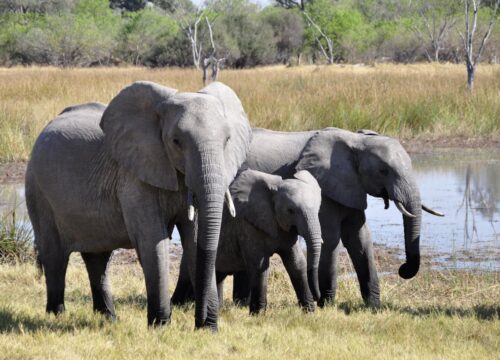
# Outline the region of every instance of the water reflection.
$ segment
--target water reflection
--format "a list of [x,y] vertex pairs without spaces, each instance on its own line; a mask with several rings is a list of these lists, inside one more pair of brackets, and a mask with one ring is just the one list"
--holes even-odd
[[[500,230],[499,218],[500,200],[500,149],[491,151],[461,150],[459,154],[451,151],[428,154],[420,154],[412,156],[416,179],[421,191],[422,200],[429,206],[446,214],[444,218],[436,217],[423,212],[421,242],[423,255],[431,255],[438,262],[438,266],[462,268],[460,267],[500,270],[500,236],[497,231]],[[388,210],[384,210],[383,200],[369,197],[367,213],[368,222],[375,242],[398,248],[404,253],[403,228],[401,215],[392,204]],[[24,198],[24,184],[19,184],[0,185],[0,215],[10,211],[16,206],[16,218],[27,219]],[[179,234],[174,230],[173,238],[175,243],[179,241]]]

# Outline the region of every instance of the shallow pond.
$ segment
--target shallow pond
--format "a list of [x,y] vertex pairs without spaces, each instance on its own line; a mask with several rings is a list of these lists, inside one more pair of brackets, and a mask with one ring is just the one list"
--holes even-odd
[[[421,240],[422,254],[431,257],[437,267],[456,268],[477,268],[491,270],[500,270],[500,149],[490,150],[451,150],[425,154],[412,155],[414,169],[423,202],[427,205],[446,214],[445,218],[437,217],[423,212]],[[392,202],[389,209],[385,210],[381,199],[369,198],[367,216],[373,239],[376,244],[400,249],[402,256],[404,248],[402,218]],[[16,220],[26,219],[23,184],[0,185],[0,214],[10,213],[16,205]],[[179,233],[173,232],[174,241],[178,241]]]

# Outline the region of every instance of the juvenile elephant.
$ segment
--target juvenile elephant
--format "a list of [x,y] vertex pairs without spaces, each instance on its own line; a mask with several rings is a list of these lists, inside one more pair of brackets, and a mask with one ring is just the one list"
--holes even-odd
[[[136,82],[122,90],[107,107],[94,103],[79,105],[66,109],[43,130],[34,146],[26,175],[26,196],[29,215],[33,225],[38,261],[45,273],[47,289],[47,312],[59,313],[64,311],[65,274],[70,252],[81,252],[89,275],[95,310],[114,318],[115,314],[106,271],[111,252],[117,248],[136,248],[145,275],[149,325],[160,325],[169,321],[171,313],[168,291],[168,234],[176,223],[184,239],[192,239],[187,251],[196,251],[196,273],[191,269],[196,279],[196,327],[217,328],[218,304],[215,279],[215,258],[220,232],[224,198],[232,208],[228,187],[246,156],[251,136],[251,129],[239,99],[230,88],[220,83],[213,83],[196,93],[184,93],[150,82]],[[188,210],[193,200],[198,206],[198,235],[195,247],[195,226],[188,220]]]
[[[220,303],[222,303],[222,282],[227,275],[243,271],[249,276],[249,286],[251,290],[250,305],[250,313],[255,314],[266,308],[267,280],[270,256],[276,253],[280,256],[292,282],[300,305],[307,310],[314,311],[314,299],[310,289],[319,297],[318,278],[318,267],[322,240],[318,215],[321,203],[321,190],[316,180],[306,171],[300,171],[294,174],[293,178],[283,180],[280,176],[267,174],[252,170],[246,170],[237,176],[230,187],[237,215],[235,218],[224,216],[216,263],[217,278]],[[307,263],[300,245],[297,235],[301,235],[305,239],[307,247]]]
[[[419,269],[420,261],[419,243],[420,237],[421,208],[435,215],[443,215],[421,204],[419,191],[415,181],[409,156],[397,140],[369,131],[364,130],[357,133],[334,128],[329,128],[324,130],[303,132],[279,132],[262,129],[253,129],[253,138],[244,168],[249,168],[289,178],[297,171],[308,170],[317,180],[322,190],[322,203],[320,213],[320,221],[324,242],[322,247],[319,269],[320,306],[334,300],[336,292],[337,264],[338,245],[341,238],[349,254],[357,274],[363,299],[370,306],[379,306],[380,300],[378,276],[375,265],[372,242],[364,211],[367,206],[367,194],[383,198],[387,209],[391,199],[403,216],[406,262],[399,269],[400,276],[406,279],[415,276]],[[244,301],[249,292],[246,273],[235,273],[234,300],[238,302]],[[189,284],[181,274],[173,299],[178,303],[189,300]]]

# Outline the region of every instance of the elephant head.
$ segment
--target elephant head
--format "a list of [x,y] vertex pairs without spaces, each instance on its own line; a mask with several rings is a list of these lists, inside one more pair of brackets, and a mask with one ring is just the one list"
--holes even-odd
[[177,172],[184,174],[185,184],[189,190],[188,199],[195,197],[198,207],[198,232],[196,268],[196,327],[207,326],[215,328],[217,319],[207,319],[208,296],[215,267],[215,258],[219,237],[224,197],[232,208],[232,201],[227,191],[228,187],[245,159],[251,139],[251,130],[242,105],[236,94],[224,84],[215,82],[196,93],[179,93],[175,90],[150,82],[136,82],[121,91],[110,103],[103,115],[100,125],[105,134],[105,143],[113,158],[124,168],[144,182],[163,190],[177,191],[179,187]]
[[420,253],[419,248],[421,216],[421,209],[427,210],[435,215],[443,215],[422,205],[419,190],[415,182],[410,158],[399,142],[395,139],[379,135],[375,132],[367,130],[362,130],[356,133],[334,128],[330,128],[318,132],[310,140],[302,152],[301,157],[296,167],[297,170],[307,170],[318,180],[324,195],[347,207],[363,210],[367,208],[367,194],[384,198],[385,208],[389,207],[389,200],[393,201],[398,209],[403,215],[405,246],[406,250],[406,263],[400,267],[399,274],[402,278],[409,279],[417,274],[420,264]]
[[293,179],[283,179],[279,176],[252,170],[245,170],[238,175],[230,187],[234,199],[237,213],[257,228],[273,238],[279,238],[280,229],[300,235],[305,239],[307,247],[307,258],[308,280],[311,291],[315,299],[319,298],[318,270],[322,240],[319,219],[319,212],[321,204],[321,190],[315,178],[308,171],[300,171],[295,174]]

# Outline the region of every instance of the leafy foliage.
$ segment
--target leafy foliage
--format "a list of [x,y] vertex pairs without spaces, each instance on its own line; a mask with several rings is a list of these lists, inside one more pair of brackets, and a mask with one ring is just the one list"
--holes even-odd
[[[407,62],[434,60],[460,62],[465,58],[459,33],[464,21],[463,10],[459,1],[450,3],[446,0],[303,0],[280,0],[262,9],[250,0],[207,0],[200,10],[189,0],[1,0],[0,5],[0,65],[31,64],[46,64],[64,66],[89,66],[125,63],[152,66],[174,65],[179,66],[193,66],[190,40],[187,35],[187,29],[193,26],[197,19],[209,17],[218,58],[225,58],[224,66],[243,67],[276,63],[326,63],[322,50],[331,39],[333,60],[337,62],[378,62],[382,61]],[[496,27],[482,61],[497,62],[500,56],[500,29]],[[205,54],[212,49],[207,23],[203,20],[198,23],[198,44]],[[479,19],[487,18],[493,2],[485,1]],[[445,23],[445,33],[440,35]]]

